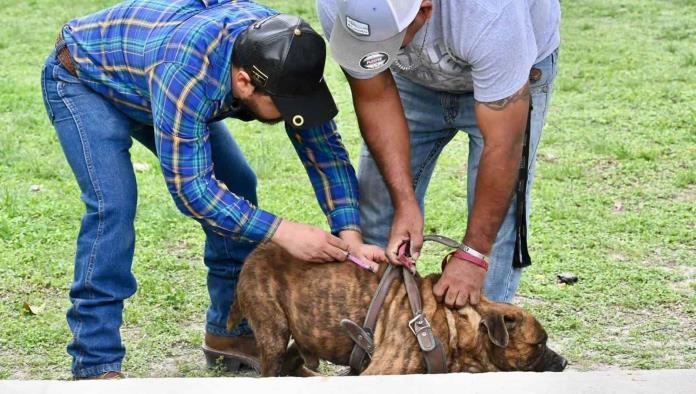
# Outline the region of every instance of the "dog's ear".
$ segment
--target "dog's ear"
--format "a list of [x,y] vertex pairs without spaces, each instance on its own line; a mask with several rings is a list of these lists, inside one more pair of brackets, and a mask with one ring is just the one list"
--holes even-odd
[[500,313],[490,313],[482,317],[481,323],[486,329],[489,337],[493,344],[499,347],[504,348],[508,346],[509,342],[508,324],[506,323],[504,315]]

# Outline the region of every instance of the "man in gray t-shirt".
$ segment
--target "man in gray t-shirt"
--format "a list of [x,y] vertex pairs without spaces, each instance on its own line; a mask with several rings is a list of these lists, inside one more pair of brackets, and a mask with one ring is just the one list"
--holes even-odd
[[[452,308],[478,303],[482,287],[485,295],[496,301],[510,302],[517,288],[523,266],[530,262],[526,252],[526,217],[536,154],[556,73],[557,52],[559,44],[560,3],[555,0],[317,0],[318,15],[331,46],[333,57],[343,68],[351,88],[356,113],[365,143],[361,153],[359,173],[363,235],[367,242],[384,246],[391,261],[398,264],[398,246],[410,240],[411,265],[417,259],[422,244],[424,196],[436,161],[443,148],[460,129],[469,135],[469,153],[467,169],[468,218],[452,198],[450,207],[435,207],[447,212],[455,224],[468,222],[462,245],[450,259],[432,292]],[[530,119],[526,183],[519,169],[523,151],[528,114]],[[462,194],[459,190],[450,190],[453,198]],[[518,206],[517,195],[527,193]]]

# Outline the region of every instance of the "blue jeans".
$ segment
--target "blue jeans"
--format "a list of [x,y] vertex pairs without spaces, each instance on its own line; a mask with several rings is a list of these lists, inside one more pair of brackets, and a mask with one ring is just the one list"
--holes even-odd
[[[472,207],[478,166],[483,148],[483,140],[475,118],[473,94],[454,94],[432,90],[396,75],[396,81],[410,131],[411,163],[415,191],[420,207],[424,212],[424,198],[437,160],[443,149],[459,130],[467,131],[469,138],[469,150],[467,172],[467,201],[469,213]],[[394,211],[386,186],[375,162],[364,144],[361,151],[358,175],[360,194],[361,219],[364,238],[367,242],[386,247]],[[513,198],[497,236],[491,255],[491,262],[484,286],[484,294],[493,301],[510,302],[518,287],[522,269],[512,268],[515,238],[515,198]],[[557,51],[535,65],[542,73],[540,80],[530,83],[533,105],[531,120],[530,169],[527,188],[527,215],[529,215],[530,193],[534,172],[536,154],[546,116],[556,74],[557,60]],[[463,209],[449,214],[456,214],[465,222],[467,217]]]
[[[74,338],[66,349],[73,358],[72,371],[76,377],[95,375],[108,371],[120,371],[125,351],[119,331],[122,321],[123,300],[136,292],[136,280],[131,271],[135,239],[134,223],[137,199],[137,186],[129,151],[134,138],[155,153],[154,132],[152,126],[136,122],[117,109],[107,100],[84,85],[61,66],[52,53],[45,62],[41,77],[43,98],[48,115],[56,131],[66,158],[77,180],[86,209],[78,235],[73,284],[70,290],[71,307],[67,313],[67,320]],[[231,336],[251,333],[245,322],[230,333],[225,329],[229,307],[235,296],[236,284],[243,261],[257,244],[228,240],[203,225],[206,236],[204,261],[208,269],[207,282],[211,303],[207,313],[206,331],[214,334]],[[210,124],[212,154],[215,177],[225,183],[230,191],[256,204],[256,177],[233,138],[222,122]]]

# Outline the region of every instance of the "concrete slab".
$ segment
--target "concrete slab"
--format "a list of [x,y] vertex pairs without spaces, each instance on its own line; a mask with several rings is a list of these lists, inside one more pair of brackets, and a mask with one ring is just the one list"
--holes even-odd
[[696,394],[696,370],[636,370],[632,371],[606,371],[550,373],[524,373],[520,372],[472,374],[340,377],[302,378],[180,378],[148,379],[129,379],[118,381],[0,381],[0,394],[72,394],[79,393],[130,394],[149,393],[191,394],[204,393],[266,393],[301,394],[323,393],[339,394],[396,393],[402,394],[441,393],[489,394],[498,393],[532,393],[536,394],[555,393],[571,394],[580,393],[625,393],[636,394],[647,393]]

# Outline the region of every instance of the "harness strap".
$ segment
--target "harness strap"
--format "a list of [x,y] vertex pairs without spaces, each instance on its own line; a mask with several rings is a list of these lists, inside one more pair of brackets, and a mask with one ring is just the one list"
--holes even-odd
[[443,235],[435,234],[429,234],[424,236],[424,241],[431,241],[436,242],[455,249],[459,248],[462,244],[452,239]]
[[426,365],[428,373],[447,373],[447,366],[445,353],[441,343],[433,334],[431,326],[426,317],[423,313],[419,288],[412,274],[404,267],[402,267],[402,272],[411,310],[414,317],[409,322],[409,327],[415,336],[423,355]]
[[[362,335],[369,337],[369,343],[373,343],[373,334],[378,319],[379,313],[384,302],[391,284],[400,273],[391,263],[387,268],[382,277],[369,306],[365,320],[362,327],[363,331]],[[366,357],[371,356],[371,352],[365,351],[368,350],[357,345],[354,346],[349,359],[349,365],[351,369],[351,373],[357,375],[363,370],[366,362]],[[347,321],[356,326],[358,325],[348,319],[344,319],[341,324],[344,329],[351,325],[343,321]],[[352,337],[349,329],[348,334]]]
[[359,347],[371,358],[374,349],[373,332],[366,328],[361,327],[354,322],[348,319],[342,319],[340,323],[341,327],[355,343]]
[[374,350],[374,340],[373,335],[380,312],[392,283],[398,276],[402,274],[413,317],[408,323],[409,327],[414,334],[424,357],[428,373],[447,373],[447,367],[445,353],[441,343],[433,334],[431,326],[422,311],[421,299],[418,286],[413,276],[405,267],[397,268],[390,264],[382,277],[370,304],[365,320],[362,327],[347,319],[343,319],[340,324],[355,343],[349,359],[349,365],[351,369],[351,374],[357,375],[365,369]]
[[[399,269],[390,264],[385,271],[371,301],[362,327],[350,320],[344,319],[339,323],[343,329],[355,343],[349,359],[349,365],[351,369],[351,374],[357,375],[365,369],[374,350],[374,332],[380,311],[393,281],[401,274],[406,288],[413,317],[408,324],[416,338],[424,357],[428,373],[447,373],[447,365],[444,349],[438,338],[434,336],[431,326],[423,313],[419,289],[413,275],[404,267]],[[435,234],[424,235],[424,241],[433,241],[457,249],[461,244],[450,238]]]

